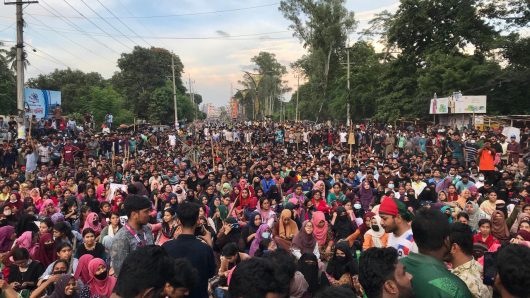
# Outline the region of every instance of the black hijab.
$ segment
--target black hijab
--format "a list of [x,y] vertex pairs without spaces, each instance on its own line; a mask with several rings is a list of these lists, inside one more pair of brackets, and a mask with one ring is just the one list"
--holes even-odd
[[[352,257],[351,251],[346,242],[341,242],[336,244],[334,254],[332,258],[329,262],[327,267],[326,272],[331,275],[334,279],[339,280],[345,273],[349,273],[353,276],[358,272],[356,260]],[[336,253],[338,249],[339,250],[345,253],[345,257],[338,257]]]

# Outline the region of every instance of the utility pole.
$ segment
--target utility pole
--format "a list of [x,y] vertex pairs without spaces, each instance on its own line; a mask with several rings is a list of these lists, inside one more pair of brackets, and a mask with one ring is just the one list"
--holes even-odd
[[17,96],[17,111],[19,115],[19,119],[20,123],[24,123],[25,118],[24,99],[24,49],[23,28],[24,24],[23,13],[23,4],[31,4],[38,3],[38,1],[23,1],[17,0],[13,1],[9,0],[4,0],[4,5],[16,5],[16,14],[17,36],[16,50],[17,50],[16,56]]
[[172,52],[172,61],[171,59],[172,65],[171,64],[172,70],[172,75],[173,91],[174,109],[175,126],[175,130],[179,128],[178,118],[177,101],[176,91],[175,76],[175,75],[174,54]]
[[[190,100],[195,106],[195,101],[192,89],[192,83],[190,74],[188,74],[189,91]],[[195,108],[195,119],[197,119],[197,111]]]
[[297,77],[297,96],[296,101],[295,122],[298,122],[299,120],[299,102],[299,94],[300,90],[299,88],[300,74],[298,74]]
[[347,114],[347,126],[350,126],[350,105],[349,101],[350,97],[350,58],[349,49],[347,49],[347,85],[348,95]]

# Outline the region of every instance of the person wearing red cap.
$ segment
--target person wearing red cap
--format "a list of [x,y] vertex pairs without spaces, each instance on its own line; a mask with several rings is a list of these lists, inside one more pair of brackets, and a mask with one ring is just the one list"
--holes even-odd
[[409,223],[412,219],[412,214],[407,209],[404,203],[396,199],[390,198],[386,198],[382,202],[379,208],[379,214],[381,218],[381,225],[384,229],[386,233],[390,233],[388,238],[387,247],[394,247],[398,252],[399,258],[406,257],[411,252],[417,252],[418,250],[413,238],[413,234]]

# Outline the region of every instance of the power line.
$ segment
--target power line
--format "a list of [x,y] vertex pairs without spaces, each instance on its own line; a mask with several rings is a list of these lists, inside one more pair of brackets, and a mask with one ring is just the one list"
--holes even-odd
[[[159,15],[145,16],[120,16],[120,18],[127,19],[140,19],[163,18],[179,17],[188,16],[192,16],[203,15],[223,13],[233,12],[253,9],[274,6],[281,4],[278,2],[274,3],[247,7],[231,9],[211,11],[199,12],[192,13],[174,14]],[[82,16],[84,17],[74,16],[64,16],[67,18],[71,18],[75,19],[82,18],[97,18],[95,17],[88,17]],[[44,14],[32,14],[36,16],[52,17],[52,16]],[[118,18],[113,16],[114,17],[106,17],[109,18]]]
[[100,27],[95,23],[88,18],[84,16],[85,15],[78,10],[66,0],[63,0],[66,4],[74,10],[80,15],[84,18],[101,31],[105,34],[112,38],[119,43],[128,49],[131,50],[131,48],[127,45],[124,43],[113,37],[107,32]]
[[[254,40],[258,39],[267,40],[274,40],[293,39],[293,36],[285,37],[269,37],[265,35],[284,33],[291,32],[289,31],[273,31],[271,32],[267,32],[247,34],[243,34],[224,36],[202,36],[204,37],[196,36],[198,37],[190,36],[186,37],[172,36],[139,36],[146,39],[163,40],[206,40],[210,39],[217,40]],[[79,32],[79,30],[75,31],[64,28],[60,28],[51,30],[48,28],[47,30],[56,32],[71,33],[80,33],[84,35],[91,36],[105,37],[114,38],[134,38],[134,36],[128,35],[111,35],[111,36],[97,32],[85,31]],[[27,22],[29,24],[40,26],[38,24]],[[244,37],[258,37],[256,38],[242,38]],[[42,28],[43,31],[47,29]]]
[[96,0],[99,4],[113,16],[125,27],[137,37],[142,40],[151,47],[153,47],[150,43],[140,36],[132,29],[118,17],[109,9],[99,0]]
[[[98,12],[93,9],[83,0],[80,1],[94,13],[103,21],[120,34],[125,36],[125,34],[120,30],[113,25],[108,21],[102,17],[101,16]],[[137,45],[138,43],[131,39],[132,38],[127,37],[127,38],[133,45]]]
[[[54,32],[58,34],[64,38],[80,47],[93,54],[110,62],[114,62],[113,61],[86,47],[72,39],[63,33],[54,29],[54,28],[48,25],[37,18],[30,16],[33,19],[37,21],[47,28],[49,29],[47,30]],[[70,53],[67,51],[63,48],[64,51]],[[71,52],[70,55],[74,56]],[[45,30],[47,29],[43,29],[41,30]],[[75,57],[78,59],[80,58]],[[82,60],[84,59],[79,59]]]
[[[77,26],[77,25],[66,18],[59,12],[58,12],[52,7],[47,4],[46,5],[51,9],[49,9],[42,5],[43,4],[45,4],[45,2],[41,2],[41,8],[42,7],[46,10],[51,13],[56,17],[59,18],[68,25],[72,26],[76,31],[82,34],[86,35],[97,43],[117,54],[119,54],[118,52],[110,47],[106,44],[101,42],[89,34],[87,34],[84,30]],[[54,12],[50,11],[53,10]]]
[[[135,16],[129,9],[127,5],[124,5],[122,1],[121,0],[117,0],[117,4],[118,2],[121,7],[122,7],[123,11],[124,11],[130,16]],[[146,32],[153,36],[156,35],[151,29],[144,25],[144,24],[142,21],[138,20],[138,23],[143,27]]]
[[14,25],[15,27],[15,23],[12,24],[0,30],[0,32],[6,31],[7,30],[13,27]]
[[37,49],[31,45],[25,42],[23,43],[28,46],[34,50],[34,53],[39,52],[49,57],[54,60],[54,63],[61,64],[67,67],[67,68],[71,68],[71,67],[60,60],[49,54],[39,49]]

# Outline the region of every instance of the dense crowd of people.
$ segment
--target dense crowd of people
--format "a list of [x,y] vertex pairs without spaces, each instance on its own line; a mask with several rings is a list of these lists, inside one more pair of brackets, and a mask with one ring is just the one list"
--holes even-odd
[[397,127],[361,124],[351,127],[299,122],[245,122],[231,124],[198,122],[179,129],[154,130],[149,125],[116,131],[110,113],[100,134],[66,125],[28,131],[25,138],[5,138],[0,149],[0,217],[1,297],[364,297],[530,297],[530,217],[529,128],[524,128],[519,135],[505,135],[495,130],[482,131],[436,126]]

